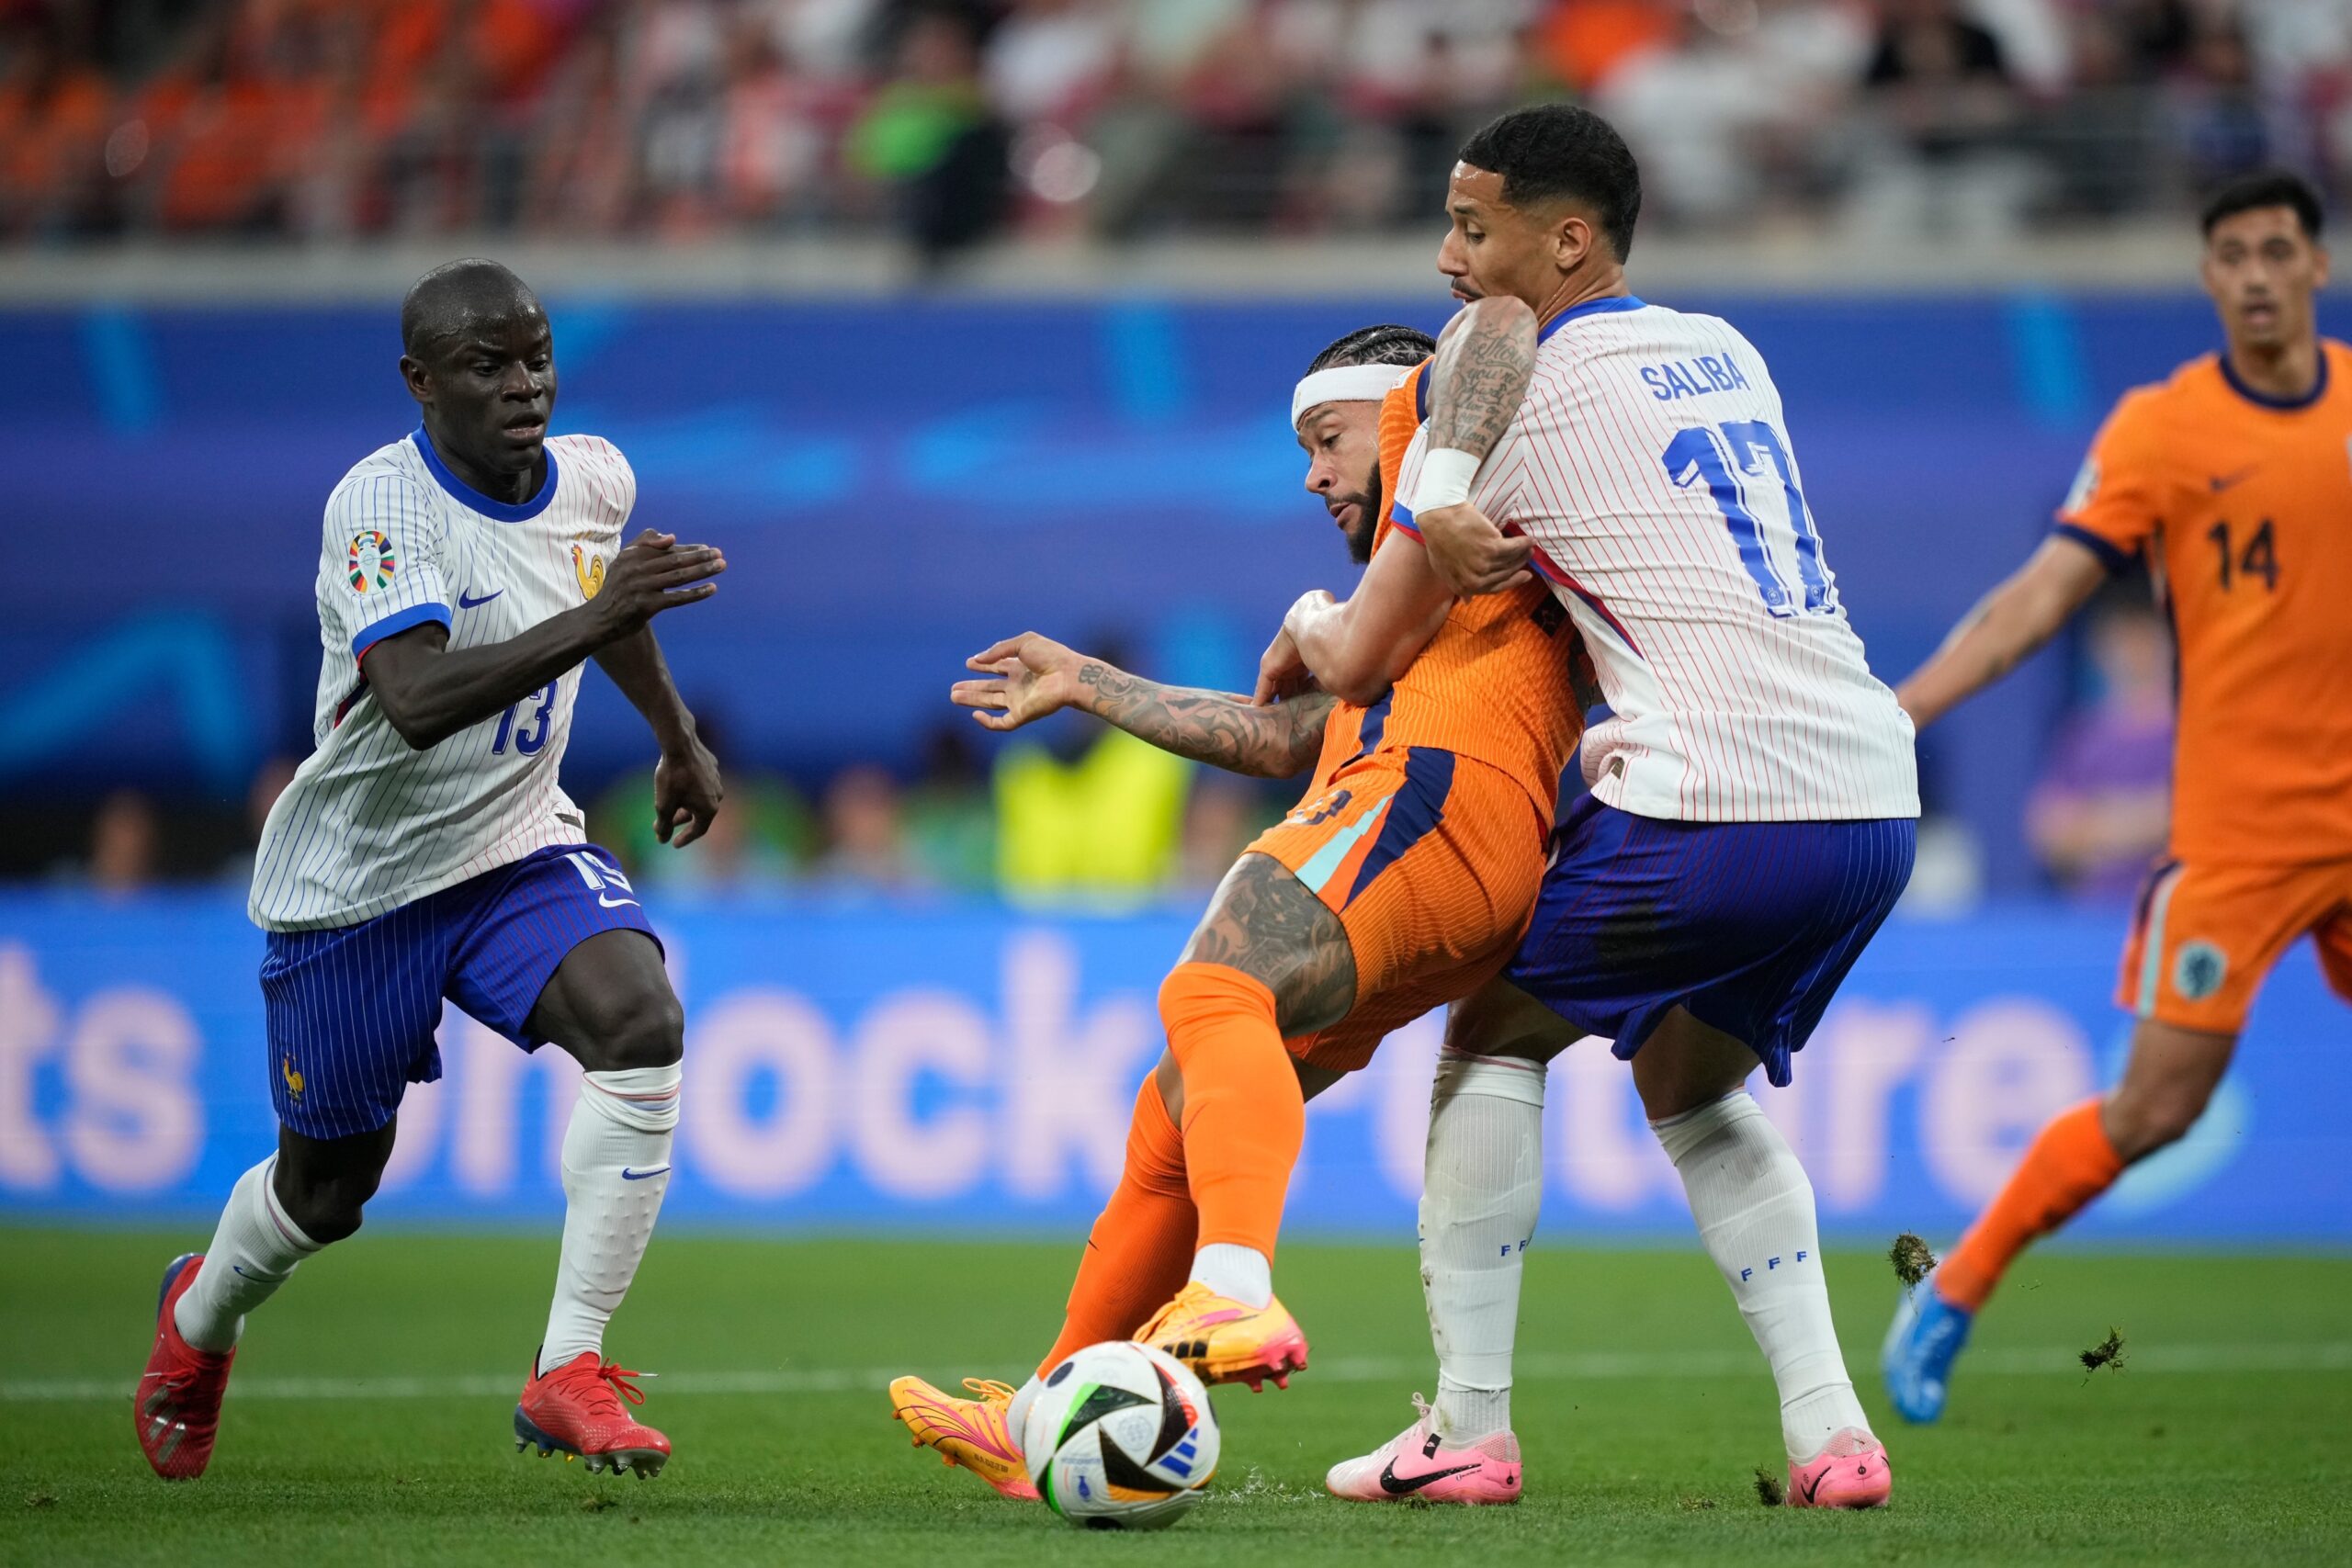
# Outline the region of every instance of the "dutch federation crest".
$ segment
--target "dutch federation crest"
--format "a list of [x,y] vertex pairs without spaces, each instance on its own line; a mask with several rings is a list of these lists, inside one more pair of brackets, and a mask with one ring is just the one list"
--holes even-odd
[[2221,988],[2227,973],[2227,957],[2219,947],[2210,942],[2197,940],[2183,943],[2177,952],[2172,976],[2174,988],[2185,1000],[2197,1001],[2211,997]]
[[603,587],[605,574],[605,563],[601,554],[592,552],[584,553],[581,546],[575,543],[571,549],[577,580],[585,599],[594,599]]
[[362,595],[390,588],[395,575],[396,561],[392,544],[387,534],[369,528],[354,536],[347,548],[348,581],[353,591]]

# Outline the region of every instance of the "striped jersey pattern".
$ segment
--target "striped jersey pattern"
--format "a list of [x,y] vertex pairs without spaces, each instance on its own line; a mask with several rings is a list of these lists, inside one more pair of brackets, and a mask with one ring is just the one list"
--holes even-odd
[[314,715],[314,750],[268,815],[248,906],[252,919],[268,931],[318,930],[356,924],[546,848],[582,842],[585,821],[558,784],[582,671],[576,668],[514,705],[419,752],[407,746],[368,690],[358,661],[373,642],[429,622],[448,627],[451,650],[503,642],[594,595],[635,503],[635,477],[619,451],[598,437],[565,434],[546,442],[547,473],[538,493],[518,504],[503,503],[471,489],[448,470],[422,429],[363,458],[336,487],[325,506],[316,591],[323,657]]
[[[1584,738],[1584,773],[1603,803],[1650,818],[1721,822],[1916,818],[1919,813],[1912,724],[1873,674],[1842,606],[1802,484],[1779,395],[1756,348],[1725,321],[1616,297],[1576,307],[1545,324],[1526,402],[1473,483],[1472,498],[1494,521],[1525,533],[1536,545],[1535,565],[1583,635],[1611,713]],[[1428,440],[1423,432],[1399,481],[1412,495]]]
[[[1562,770],[1575,751],[1584,721],[1572,674],[1577,636],[1567,618],[1544,589],[1532,582],[1491,595],[1461,600],[1389,692],[1368,708],[1336,708],[1326,732],[1326,761],[1382,748],[1440,749],[1486,763],[1511,776],[1536,804],[1544,832],[1549,832]],[[1374,548],[1423,548],[1408,511],[1395,504],[1402,461],[1425,417],[1430,361],[1410,370],[1383,401],[1379,423],[1381,478],[1389,504],[1378,525]]]

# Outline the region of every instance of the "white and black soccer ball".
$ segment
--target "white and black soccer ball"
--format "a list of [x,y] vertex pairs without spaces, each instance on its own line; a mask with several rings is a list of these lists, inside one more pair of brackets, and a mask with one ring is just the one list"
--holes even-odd
[[1093,1529],[1161,1529],[1193,1507],[1218,1465],[1219,1430],[1205,1389],[1192,1371],[1157,1348],[1128,1341],[1111,1341],[1082,1348],[1050,1370],[1026,1414],[1021,1438],[1028,1472],[1048,1506],[1073,1524]]

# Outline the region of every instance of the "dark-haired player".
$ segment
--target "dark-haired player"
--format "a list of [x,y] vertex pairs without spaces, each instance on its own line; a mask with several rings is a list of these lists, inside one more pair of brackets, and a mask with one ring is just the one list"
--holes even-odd
[[[1489,592],[1533,567],[1579,629],[1611,713],[1583,738],[1580,761],[1592,792],[1564,817],[1533,922],[1503,979],[1522,1003],[1545,1005],[1570,1029],[1611,1040],[1688,1195],[1699,1230],[1774,1374],[1793,1506],[1875,1506],[1890,1495],[1888,1461],[1855,1394],[1834,1328],[1809,1179],[1744,1084],[1761,1063],[1773,1085],[1791,1082],[1795,1055],[1908,880],[1918,811],[1911,728],[1847,621],[1804,490],[1780,398],[1758,351],[1725,321],[1649,304],[1629,293],[1624,270],[1642,194],[1634,155],[1603,118],[1572,106],[1540,106],[1503,115],[1465,141],[1451,179],[1439,269],[1465,301],[1514,301],[1540,325],[1526,399],[1486,454],[1449,439],[1434,420],[1407,455],[1397,486],[1442,576],[1462,592]],[[1351,616],[1382,611],[1371,575],[1349,604],[1295,611],[1293,636],[1309,671],[1322,677]],[[1370,1501],[1395,1495],[1381,1480],[1447,1432],[1420,1426],[1331,1473],[1331,1490]],[[1477,1194],[1502,1206],[1541,1179],[1526,1171]],[[1430,1163],[1449,1157],[1451,1134],[1433,1121]],[[1532,1106],[1521,1136],[1541,1134]]]
[[655,940],[629,882],[594,844],[558,778],[583,662],[593,656],[647,719],[658,739],[657,833],[680,846],[706,831],[720,802],[720,777],[667,672],[649,619],[714,593],[721,554],[649,531],[620,546],[637,492],[631,469],[613,446],[593,436],[548,434],[557,380],[548,318],[524,282],[497,263],[462,260],[415,283],[401,308],[403,382],[422,411],[421,427],[357,463],[327,501],[315,585],[323,650],[311,753],[271,811],[257,856],[250,914],[269,933],[261,974],[278,1149],[239,1179],[208,1251],[176,1258],[163,1275],[152,1353],[134,1404],[137,1438],[152,1467],[168,1480],[203,1473],[245,1315],[271,1296],[305,1258],[356,1231],[391,1151],[404,1086],[440,1076],[435,1034],[445,998],[527,1050],[553,1041],[585,1069],[560,1158],[568,1205],[551,1316],[514,1413],[516,1438],[649,1477],[667,1462],[669,1442],[625,1406],[642,1398],[602,1352],[602,1333],[638,1269],[667,1184],[681,1078],[682,1018]]
[[[1159,686],[1030,633],[986,649],[954,695],[990,728],[1011,730],[1063,707],[1078,707],[1177,753],[1250,773],[1287,777],[1320,753],[1305,801],[1238,861],[1160,998],[1170,1049],[1139,1089],[1123,1177],[1090,1236],[1059,1335],[1036,1369],[1041,1379],[1076,1348],[1132,1336],[1177,1354],[1211,1381],[1280,1382],[1306,1362],[1306,1338],[1272,1292],[1272,1252],[1303,1128],[1303,1100],[1365,1064],[1388,1032],[1479,989],[1511,954],[1541,880],[1558,776],[1580,732],[1566,620],[1539,586],[1460,603],[1430,572],[1419,544],[1385,506],[1399,456],[1423,419],[1474,442],[1500,428],[1525,387],[1526,361],[1503,341],[1532,332],[1524,313],[1487,308],[1460,317],[1432,366],[1428,337],[1405,328],[1368,328],[1327,348],[1295,389],[1292,423],[1308,459],[1307,481],[1400,618],[1393,627],[1363,623],[1386,646],[1430,646],[1409,673],[1391,672],[1374,640],[1350,679],[1276,703]],[[1024,1404],[1010,1386],[975,1382],[967,1400],[909,1376],[892,1383],[892,1408],[916,1438],[1012,1497],[1033,1497],[1016,1438]],[[1503,1431],[1482,1455],[1428,1467],[1436,1501],[1476,1489],[1490,1502],[1518,1495],[1519,1451]],[[1515,1094],[1542,1078],[1523,1062],[1503,1072]],[[1516,370],[1496,373],[1488,351],[1497,346]]]
[[2220,315],[2225,346],[2124,396],[2099,434],[2050,539],[1969,615],[1899,695],[1921,727],[2007,671],[2064,626],[2111,572],[2144,556],[2177,637],[2178,702],[2170,851],[2144,886],[2122,958],[2117,999],[2138,1019],[2121,1083],[2052,1120],[1962,1241],[1901,1304],[1882,1359],[1890,1401],[1907,1420],[1929,1423],[1943,1411],[1951,1365],[2007,1267],[2030,1242],[2065,1223],[2136,1162],[2184,1135],[2206,1107],[2266,975],[2290,943],[2311,934],[2333,988],[2352,999],[2352,349],[2318,335],[2313,299],[2329,273],[2316,192],[2290,174],[2251,175],[2219,193],[2204,211],[2202,281]]

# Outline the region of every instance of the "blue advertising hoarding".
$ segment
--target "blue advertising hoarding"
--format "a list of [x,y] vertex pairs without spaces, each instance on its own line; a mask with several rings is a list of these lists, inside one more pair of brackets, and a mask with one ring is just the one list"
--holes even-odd
[[[1114,919],[1049,919],[988,906],[676,902],[654,910],[689,1017],[685,1105],[667,1213],[672,1223],[783,1229],[1080,1234],[1118,1173],[1135,1085],[1160,1045],[1153,993],[1190,923],[1181,911]],[[232,894],[118,901],[51,894],[0,897],[0,1214],[74,1223],[204,1216],[273,1139],[256,971],[262,942]],[[1792,1090],[1757,1089],[1806,1160],[1830,1234],[1881,1240],[1904,1228],[1948,1240],[1998,1184],[2042,1121],[2113,1078],[2127,1022],[2109,1000],[2120,926],[2114,917],[2018,908],[1960,922],[1894,921],[1880,935],[1799,1061]],[[2216,1105],[2188,1141],[2131,1175],[2074,1233],[2109,1239],[2352,1244],[2352,1136],[2335,1111],[2352,1071],[2352,1010],[2328,993],[2307,948],[2297,949],[2271,982]],[[447,1076],[411,1093],[378,1214],[413,1221],[531,1222],[560,1212],[556,1157],[578,1070],[555,1050],[528,1057],[451,1009],[440,1032]],[[1411,1236],[1437,1030],[1432,1018],[1393,1036],[1373,1066],[1314,1103],[1291,1206],[1293,1232]],[[1678,1235],[1690,1223],[1676,1177],[1643,1125],[1624,1065],[1587,1042],[1553,1065],[1547,1110],[1545,1234]]]

